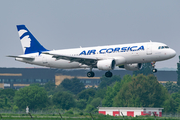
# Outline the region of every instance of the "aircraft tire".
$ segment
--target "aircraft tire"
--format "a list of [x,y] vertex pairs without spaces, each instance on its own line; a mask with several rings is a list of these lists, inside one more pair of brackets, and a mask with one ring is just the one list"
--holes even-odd
[[105,73],[105,76],[108,77],[112,77],[113,73],[112,75],[112,72],[109,71]]
[[94,77],[95,73],[94,75],[94,72],[91,71],[87,73],[87,77]]
[[155,73],[157,72],[157,69],[153,69],[152,72]]

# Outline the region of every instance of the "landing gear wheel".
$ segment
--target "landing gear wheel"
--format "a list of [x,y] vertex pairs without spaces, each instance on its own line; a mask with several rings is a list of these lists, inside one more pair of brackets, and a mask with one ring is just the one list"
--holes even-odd
[[153,61],[151,64],[153,69],[152,70],[153,73],[156,73],[157,71],[157,69],[155,69],[155,65],[156,61]]
[[94,72],[91,71],[87,73],[87,77],[94,77],[95,73],[94,75]]
[[113,73],[112,75],[112,72],[109,71],[105,73],[105,76],[108,77],[112,77]]
[[157,69],[153,69],[152,72],[155,73],[157,72]]

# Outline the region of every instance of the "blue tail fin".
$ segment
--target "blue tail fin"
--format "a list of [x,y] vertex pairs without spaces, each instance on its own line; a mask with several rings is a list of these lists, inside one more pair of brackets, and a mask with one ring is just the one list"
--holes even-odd
[[26,27],[25,25],[17,25],[17,28],[18,32],[21,42],[23,49],[23,53],[26,54],[39,52],[39,54],[43,52],[44,51],[49,51],[43,47],[31,33]]

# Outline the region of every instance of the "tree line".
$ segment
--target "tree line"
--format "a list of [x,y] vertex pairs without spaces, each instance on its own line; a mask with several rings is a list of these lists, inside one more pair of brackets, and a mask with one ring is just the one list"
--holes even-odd
[[76,78],[70,79],[64,79],[61,84],[57,86],[52,82],[50,81],[44,85],[36,84],[32,84],[29,86],[22,88],[18,90],[10,89],[0,89],[0,109],[3,110],[24,111],[27,106],[33,111],[44,110],[74,110],[90,112],[96,112],[99,110],[96,108],[101,107],[160,107],[164,108],[162,112],[170,113],[168,112],[175,113],[180,112],[180,87],[176,84],[171,82],[167,82],[164,86],[158,82],[157,78],[152,74],[151,75],[150,64],[146,64],[144,71],[134,72],[133,76],[129,75],[125,75],[122,79],[120,76],[116,75],[110,78],[103,76],[100,78],[101,82],[98,88],[93,87],[91,88],[85,88],[84,84],[80,82],[80,80]]
[[101,82],[98,88],[85,88],[84,84],[80,82],[80,80],[76,78],[70,79],[65,79],[59,86],[55,86],[54,83],[50,82],[46,83],[44,86],[37,84],[33,84],[29,86],[22,88],[18,90],[10,89],[4,89],[0,90],[0,109],[11,110],[16,111],[20,110],[24,110],[28,106],[32,110],[47,110],[51,109],[52,110],[59,109],[66,110],[73,109],[83,111],[92,112],[97,112],[97,107],[103,106],[104,107],[163,107],[165,112],[180,112],[180,90],[174,89],[176,85],[170,82],[169,82],[164,86],[158,82],[154,75],[148,75],[146,76],[142,74],[138,74],[137,76],[125,75],[121,80],[121,76],[114,76],[111,78],[101,77]]

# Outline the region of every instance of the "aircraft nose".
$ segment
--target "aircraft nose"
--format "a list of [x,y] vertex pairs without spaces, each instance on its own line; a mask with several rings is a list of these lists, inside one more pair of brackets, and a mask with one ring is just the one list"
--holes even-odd
[[171,49],[170,53],[171,57],[177,56],[176,55],[176,51],[172,49]]

